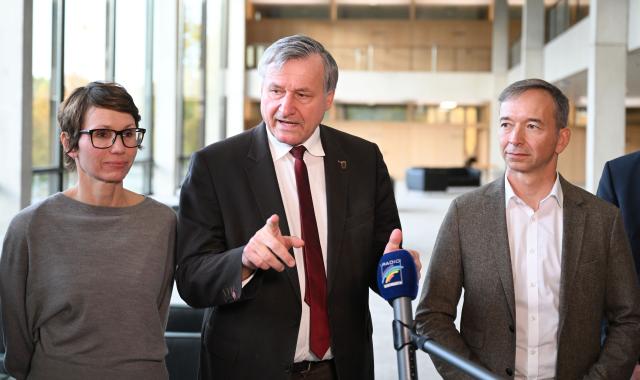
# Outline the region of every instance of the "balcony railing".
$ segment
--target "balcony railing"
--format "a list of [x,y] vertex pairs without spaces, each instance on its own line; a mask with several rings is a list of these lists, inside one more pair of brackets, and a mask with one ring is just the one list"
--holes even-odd
[[561,34],[579,21],[589,15],[589,0],[560,0],[555,4],[546,10],[546,40],[549,41]]
[[[370,44],[361,46],[327,46],[341,70],[380,71],[416,71],[439,72],[463,71],[470,72],[491,72],[491,47],[459,47],[438,45],[422,46],[382,45]],[[246,52],[247,69],[255,68],[266,47],[262,45],[248,45]]]

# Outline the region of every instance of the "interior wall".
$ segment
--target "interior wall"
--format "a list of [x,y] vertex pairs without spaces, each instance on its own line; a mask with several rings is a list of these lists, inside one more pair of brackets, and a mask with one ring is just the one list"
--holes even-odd
[[[463,167],[466,158],[465,153],[464,141],[465,126],[457,125],[428,125],[417,123],[404,122],[400,123],[364,121],[330,121],[331,126],[375,143],[379,146],[392,177],[397,180],[404,180],[407,168],[419,166],[432,167]],[[486,146],[486,139],[489,133],[478,133],[479,146]],[[477,153],[481,154],[483,149],[479,149]]]
[[[334,21],[326,20],[264,19],[264,20],[247,20],[247,46],[265,46],[282,37],[293,34],[306,34],[318,40],[330,50],[342,70],[409,71],[414,70],[429,71],[491,71],[491,22],[471,20],[460,21],[434,20],[425,21],[417,20],[342,20]],[[257,53],[262,48],[256,48]]]

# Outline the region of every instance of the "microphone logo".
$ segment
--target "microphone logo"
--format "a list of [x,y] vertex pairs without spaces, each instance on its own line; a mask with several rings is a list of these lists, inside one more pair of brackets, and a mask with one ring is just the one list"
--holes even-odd
[[388,288],[394,286],[403,285],[402,269],[404,268],[401,264],[401,260],[397,259],[391,259],[380,263],[381,281],[383,288]]
[[379,292],[382,297],[389,301],[401,297],[408,297],[412,299],[416,297],[418,288],[417,279],[417,271],[411,254],[405,250],[396,250],[382,255],[377,267],[377,283]]

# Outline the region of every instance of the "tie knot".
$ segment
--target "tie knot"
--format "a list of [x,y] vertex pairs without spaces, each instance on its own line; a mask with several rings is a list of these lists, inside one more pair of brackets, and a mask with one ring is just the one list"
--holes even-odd
[[296,146],[291,149],[290,152],[296,159],[301,160],[303,159],[303,156],[306,150],[305,146],[301,145],[297,146]]

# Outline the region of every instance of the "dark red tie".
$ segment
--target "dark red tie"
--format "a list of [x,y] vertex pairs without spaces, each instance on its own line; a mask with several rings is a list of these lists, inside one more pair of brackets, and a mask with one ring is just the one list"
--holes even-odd
[[327,310],[326,277],[322,253],[307,170],[303,157],[306,150],[305,146],[297,146],[291,149],[291,153],[295,158],[295,173],[299,202],[302,237],[304,241],[303,253],[306,279],[305,294],[305,302],[310,306],[310,349],[319,359],[323,358],[330,345],[330,335]]

